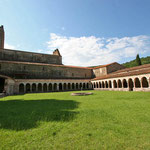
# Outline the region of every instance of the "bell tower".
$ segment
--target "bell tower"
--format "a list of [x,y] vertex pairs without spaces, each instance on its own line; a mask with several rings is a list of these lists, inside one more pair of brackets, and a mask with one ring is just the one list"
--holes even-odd
[[5,37],[4,29],[3,25],[1,26],[0,27],[0,49],[4,49],[4,37],[5,39],[4,35]]

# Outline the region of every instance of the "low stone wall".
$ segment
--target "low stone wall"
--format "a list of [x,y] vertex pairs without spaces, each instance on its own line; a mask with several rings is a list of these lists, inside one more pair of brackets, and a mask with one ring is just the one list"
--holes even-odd
[[150,88],[133,88],[133,90],[131,90],[128,88],[94,88],[94,90],[105,91],[141,91],[150,92]]
[[127,88],[94,88],[94,90],[105,91],[129,91],[129,89]]
[[141,91],[150,92],[150,88],[133,88],[133,91]]

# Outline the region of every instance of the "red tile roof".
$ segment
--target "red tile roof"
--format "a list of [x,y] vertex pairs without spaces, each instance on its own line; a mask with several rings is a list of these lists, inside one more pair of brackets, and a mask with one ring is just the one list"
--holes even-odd
[[91,67],[94,69],[106,67],[110,65],[118,63],[117,64],[119,63],[116,62],[114,62],[109,64],[103,65],[102,65],[95,67]]
[[110,74],[99,77],[92,79],[93,80],[100,80],[104,79],[113,78],[121,77],[130,76],[144,74],[150,73],[150,64],[145,64],[147,65],[143,65],[135,67],[128,68],[120,70],[117,71]]

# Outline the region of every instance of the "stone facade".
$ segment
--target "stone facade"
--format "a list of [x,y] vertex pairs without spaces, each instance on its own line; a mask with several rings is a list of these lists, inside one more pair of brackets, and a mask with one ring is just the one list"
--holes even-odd
[[41,63],[32,63],[8,61],[4,61],[0,60],[0,73],[1,75],[5,75],[15,79],[91,79],[92,77],[92,69],[87,68],[83,67],[74,67],[62,65],[43,64]]
[[0,49],[0,60],[12,61],[23,62],[29,62],[38,63],[53,64],[57,64],[62,65],[62,57],[58,55],[55,54],[51,55],[45,54],[35,53],[22,51],[14,50],[4,49]]
[[122,65],[119,64],[115,62],[110,64],[104,65],[103,65],[96,67],[93,68],[94,77],[96,77],[96,78],[101,76],[106,75],[110,73],[114,72],[118,70],[120,70],[126,68]]

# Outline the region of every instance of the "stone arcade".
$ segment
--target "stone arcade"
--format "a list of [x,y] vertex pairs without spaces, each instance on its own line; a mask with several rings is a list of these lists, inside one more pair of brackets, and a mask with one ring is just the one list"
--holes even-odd
[[127,90],[140,91],[150,91],[149,84],[150,86],[150,64],[137,67],[130,68],[126,68],[123,66],[115,62],[110,64],[104,65],[97,67],[83,67],[67,66],[62,64],[62,57],[58,49],[55,50],[52,55],[46,54],[35,53],[22,51],[7,49],[4,48],[4,43],[5,35],[3,26],[0,26],[0,93],[6,92],[7,95],[35,92],[47,92],[60,91],[79,90],[83,89],[84,90],[90,89],[103,90],[122,90],[129,91]]

